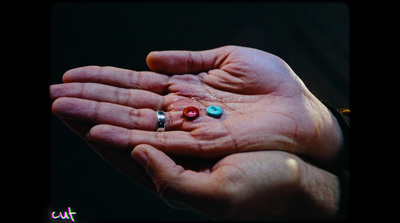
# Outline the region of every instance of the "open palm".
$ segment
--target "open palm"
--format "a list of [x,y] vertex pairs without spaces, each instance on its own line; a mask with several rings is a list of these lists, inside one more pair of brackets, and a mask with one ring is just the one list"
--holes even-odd
[[[152,72],[139,72],[110,67],[83,67],[68,71],[63,78],[65,84],[51,86],[51,96],[54,101],[53,112],[64,119],[87,123],[89,133],[86,139],[112,147],[130,151],[138,144],[147,144],[171,154],[213,158],[240,152],[259,150],[280,150],[311,157],[318,160],[329,161],[333,159],[339,150],[341,142],[341,132],[335,119],[324,105],[310,93],[303,83],[284,61],[274,55],[251,48],[229,46],[211,50],[195,52],[185,51],[173,51],[153,52],[148,55],[147,62]],[[163,110],[166,115],[166,132],[155,132],[157,120],[155,110]],[[200,116],[194,120],[185,119],[181,113],[186,106],[197,106],[200,110]],[[223,109],[223,115],[219,118],[206,116],[205,107],[215,104]]]

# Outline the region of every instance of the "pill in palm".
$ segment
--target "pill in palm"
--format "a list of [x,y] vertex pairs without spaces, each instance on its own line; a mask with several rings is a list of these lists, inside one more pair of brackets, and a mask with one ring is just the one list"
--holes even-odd
[[206,111],[207,115],[213,117],[217,118],[221,116],[223,111],[222,108],[221,108],[217,106],[210,106],[208,107],[207,107]]

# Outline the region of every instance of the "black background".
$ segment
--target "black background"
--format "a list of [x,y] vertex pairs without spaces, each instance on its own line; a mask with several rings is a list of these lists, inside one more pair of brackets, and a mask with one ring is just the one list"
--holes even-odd
[[[60,83],[64,72],[72,68],[89,65],[107,65],[136,70],[148,70],[145,61],[146,55],[153,50],[203,50],[231,44],[257,48],[277,55],[286,61],[307,86],[319,99],[327,101],[335,107],[349,107],[349,22],[350,10],[346,4],[338,2],[211,2],[162,2],[100,3],[91,2],[87,3],[57,3],[53,5],[51,13],[51,84]],[[209,220],[192,212],[175,210],[153,195],[138,186],[103,160],[82,140],[77,136],[56,117],[51,116],[51,211],[65,211],[69,206],[77,213],[75,219],[88,222],[123,220]]]

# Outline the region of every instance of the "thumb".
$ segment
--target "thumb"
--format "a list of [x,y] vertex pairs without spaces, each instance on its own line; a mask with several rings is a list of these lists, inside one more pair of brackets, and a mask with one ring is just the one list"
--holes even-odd
[[154,51],[149,53],[146,59],[146,63],[150,69],[156,72],[172,74],[176,74],[195,73],[205,72],[214,69],[219,68],[226,58],[229,53],[234,47],[232,46],[227,46],[214,49],[202,51]]
[[148,174],[152,179],[160,196],[164,199],[171,201],[175,201],[179,203],[184,204],[195,209],[201,208],[205,201],[209,202],[211,197],[215,196],[213,188],[214,184],[212,178],[203,173],[199,173],[194,171],[186,170],[181,166],[176,164],[174,160],[173,160],[163,152],[149,145],[143,145],[143,144],[135,147],[131,154],[132,158],[146,168]]
[[[149,145],[142,144],[135,147],[131,154],[132,158],[145,168],[150,176],[151,177],[161,176],[171,177],[176,174],[178,174],[185,170],[181,167],[176,165],[174,161],[163,152]],[[168,170],[167,172],[164,170]]]
[[[179,195],[179,189],[180,191],[178,180],[180,174],[185,171],[183,167],[176,164],[174,160],[173,160],[163,152],[149,145],[139,145],[134,148],[131,154],[132,158],[145,168],[148,174],[152,179],[156,187],[159,194],[162,198],[175,200]],[[182,181],[182,179],[179,180]]]

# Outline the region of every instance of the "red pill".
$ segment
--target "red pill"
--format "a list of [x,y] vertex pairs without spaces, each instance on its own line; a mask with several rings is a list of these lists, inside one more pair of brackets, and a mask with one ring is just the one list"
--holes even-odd
[[184,117],[188,118],[193,119],[199,116],[199,109],[195,107],[191,106],[190,107],[186,107],[183,111],[183,113]]

